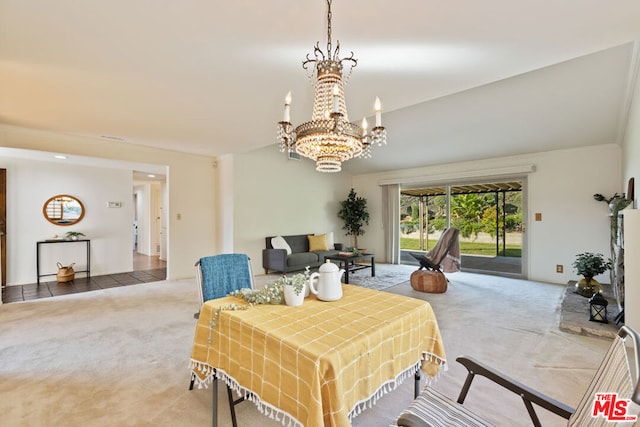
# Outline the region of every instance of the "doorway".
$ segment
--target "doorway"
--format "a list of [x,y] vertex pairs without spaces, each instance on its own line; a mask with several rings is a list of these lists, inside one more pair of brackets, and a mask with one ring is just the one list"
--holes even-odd
[[408,252],[422,251],[427,252],[435,245],[443,230],[448,227],[460,229],[460,245],[463,271],[487,273],[516,277],[524,277],[525,267],[524,248],[524,220],[523,197],[524,179],[507,181],[428,186],[401,189],[401,202],[400,228],[401,242],[401,262],[411,263],[415,262]]
[[135,271],[162,268],[166,268],[167,254],[166,246],[167,228],[166,208],[167,202],[167,188],[165,175],[144,173],[133,171],[133,193],[132,197],[133,205],[132,229],[133,235],[133,267]]

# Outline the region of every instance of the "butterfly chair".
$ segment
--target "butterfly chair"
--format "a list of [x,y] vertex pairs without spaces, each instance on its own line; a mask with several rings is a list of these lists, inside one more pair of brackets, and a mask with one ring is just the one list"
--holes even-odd
[[442,271],[442,267],[443,263],[448,256],[453,259],[454,266],[452,271],[458,271],[460,262],[459,259],[459,243],[458,239],[459,235],[459,230],[454,228],[446,228],[435,245],[426,255],[421,253],[410,253],[415,259],[419,261],[421,266],[420,269],[425,269],[433,271]]
[[[468,374],[464,385],[456,402],[429,387],[425,388],[413,403],[398,418],[397,425],[403,427],[430,426],[489,426],[492,425],[462,406],[475,375],[480,375],[521,396],[534,426],[541,425],[533,406],[535,404],[568,420],[567,425],[581,427],[619,425],[608,421],[608,417],[637,416],[640,411],[640,383],[638,373],[640,369],[640,335],[630,327],[624,326],[619,330],[587,390],[575,410],[574,409],[520,383],[491,368],[468,357],[459,357],[455,359],[467,368]],[[630,366],[625,341],[629,337],[633,345],[633,372]]]
[[[195,265],[196,269],[196,275],[200,299],[200,305],[210,300],[227,296],[230,292],[244,288],[254,288],[253,277],[250,264],[250,260],[248,256],[244,254],[221,254],[219,255],[204,257],[197,261]],[[234,401],[231,388],[227,386],[230,409],[233,427],[237,427],[237,423],[235,411],[235,405],[245,400],[244,396]],[[195,382],[195,374],[192,374],[189,390],[192,390]],[[217,385],[214,378],[213,388],[215,393]],[[199,317],[199,312],[194,315],[195,319]],[[218,416],[214,413],[214,417]]]

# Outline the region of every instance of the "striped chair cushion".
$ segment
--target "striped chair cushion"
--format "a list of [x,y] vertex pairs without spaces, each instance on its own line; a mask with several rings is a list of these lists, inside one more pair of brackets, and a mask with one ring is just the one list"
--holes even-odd
[[469,411],[462,405],[449,398],[428,386],[413,402],[406,410],[402,412],[396,422],[398,426],[415,427],[419,426],[424,427],[430,426],[434,427],[477,426],[491,426],[493,425]]
[[568,425],[580,427],[611,426],[614,423],[608,422],[604,416],[593,417],[592,414],[594,402],[596,398],[596,393],[618,393],[621,399],[626,399],[630,398],[634,386],[624,341],[620,336],[616,336],[611,346],[605,356],[595,376],[573,415],[570,417]]

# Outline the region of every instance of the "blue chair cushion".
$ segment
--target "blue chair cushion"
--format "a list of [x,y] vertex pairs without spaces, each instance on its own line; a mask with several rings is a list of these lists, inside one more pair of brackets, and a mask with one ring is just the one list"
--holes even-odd
[[203,301],[224,297],[233,291],[243,288],[252,288],[252,281],[248,258],[247,254],[223,254],[200,258],[200,266],[202,274],[202,281]]

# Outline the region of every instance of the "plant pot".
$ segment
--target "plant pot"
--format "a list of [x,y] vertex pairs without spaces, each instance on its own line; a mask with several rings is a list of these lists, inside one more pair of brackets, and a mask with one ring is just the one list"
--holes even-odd
[[286,285],[283,287],[283,291],[286,305],[291,306],[298,306],[303,305],[305,293],[303,289],[299,295],[297,295],[293,287]]
[[575,288],[577,293],[582,296],[588,298],[592,297],[595,294],[601,292],[602,289],[600,284],[593,278],[588,281],[584,278],[575,284]]
[[310,293],[310,290],[309,281],[307,280],[304,285],[304,289],[302,293],[303,293],[304,297],[305,298],[309,297]]

